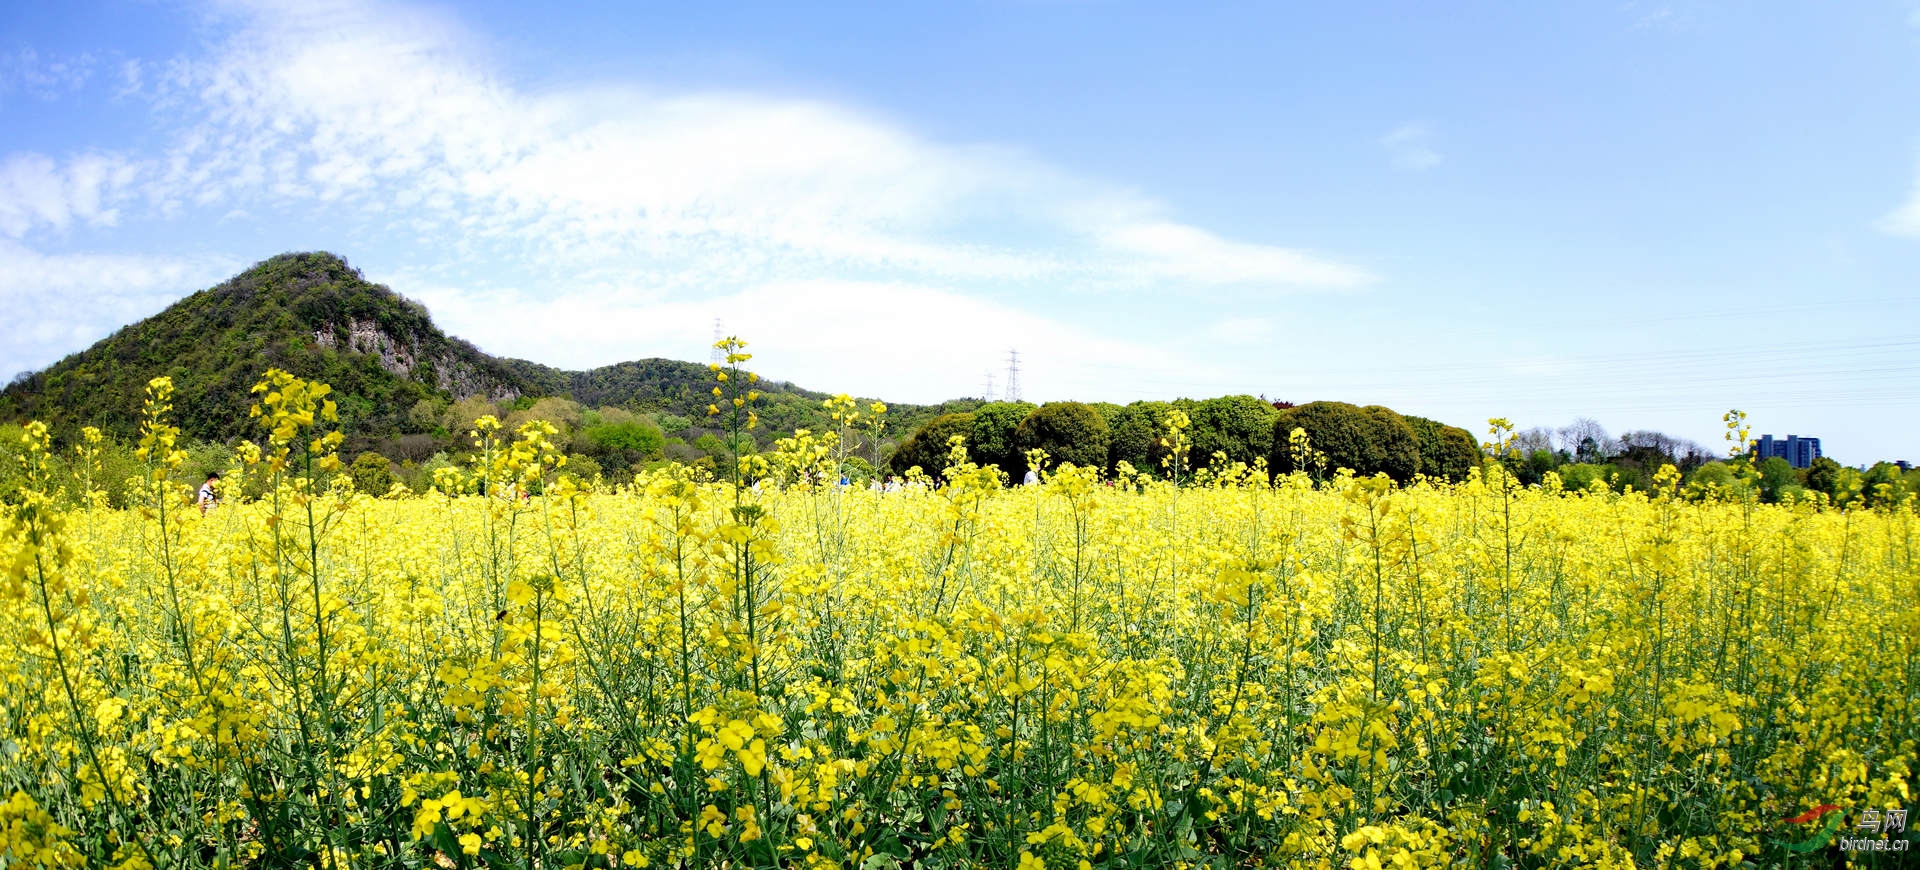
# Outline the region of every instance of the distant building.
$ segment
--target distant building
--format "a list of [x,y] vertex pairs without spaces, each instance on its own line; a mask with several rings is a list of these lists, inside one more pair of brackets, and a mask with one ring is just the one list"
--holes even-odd
[[1788,461],[1794,468],[1808,468],[1814,459],[1822,457],[1820,439],[1816,437],[1802,437],[1789,434],[1785,439],[1777,439],[1771,435],[1762,435],[1757,443],[1756,460],[1761,461],[1774,457],[1779,457]]

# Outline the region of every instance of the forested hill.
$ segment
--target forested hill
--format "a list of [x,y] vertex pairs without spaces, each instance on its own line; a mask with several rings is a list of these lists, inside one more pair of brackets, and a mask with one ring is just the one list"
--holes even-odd
[[[201,291],[43,370],[15,380],[0,393],[0,421],[43,420],[63,435],[92,424],[124,439],[136,433],[146,384],[155,376],[170,375],[176,388],[175,419],[189,437],[218,441],[258,435],[248,415],[250,388],[271,367],[332,385],[344,432],[362,439],[379,439],[445,427],[435,410],[475,394],[497,401],[553,396],[573,399],[588,407],[607,406],[703,417],[711,378],[704,365],[667,359],[641,359],[577,373],[522,360],[491,356],[435,327],[425,307],[365,278],[338,256],[322,252],[285,254],[267,260],[215,287]],[[820,424],[820,394],[768,381],[761,415],[771,431]],[[945,409],[907,406],[896,409],[903,424]]]

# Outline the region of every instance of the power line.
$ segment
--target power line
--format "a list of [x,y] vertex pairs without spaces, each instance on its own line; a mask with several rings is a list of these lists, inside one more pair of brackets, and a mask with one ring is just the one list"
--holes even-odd
[[714,364],[725,364],[725,354],[720,345],[725,338],[722,320],[716,317],[714,323],[713,345],[710,352],[710,362]]
[[984,400],[988,402],[994,401],[994,391],[995,383],[994,374],[989,370],[985,375],[985,386],[983,396]]
[[1009,352],[1006,386],[1006,402],[1017,402],[1021,400],[1018,377],[1019,373],[1018,352],[1016,349]]

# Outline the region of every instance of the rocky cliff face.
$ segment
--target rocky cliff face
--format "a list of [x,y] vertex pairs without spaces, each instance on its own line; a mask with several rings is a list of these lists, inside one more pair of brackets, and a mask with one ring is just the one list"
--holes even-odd
[[333,324],[314,332],[315,340],[323,348],[378,355],[382,369],[401,376],[411,376],[416,364],[417,358],[413,347],[382,330],[376,321],[349,319],[342,324]]
[[376,356],[382,369],[399,377],[413,379],[456,397],[483,395],[496,401],[518,399],[522,394],[520,390],[489,376],[452,349],[435,352],[423,349],[423,343],[417,336],[397,336],[388,332],[376,320],[348,318],[343,321],[326,325],[314,332],[315,342],[320,348]]

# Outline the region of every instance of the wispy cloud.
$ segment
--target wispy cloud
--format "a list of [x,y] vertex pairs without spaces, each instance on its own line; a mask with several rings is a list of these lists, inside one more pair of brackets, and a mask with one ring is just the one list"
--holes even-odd
[[[207,221],[242,212],[263,223],[321,212],[359,234],[403,241],[422,278],[442,289],[425,297],[460,332],[490,348],[577,366],[663,353],[654,323],[675,323],[702,337],[715,310],[754,302],[791,315],[767,319],[759,338],[786,343],[813,360],[840,359],[807,337],[816,325],[840,336],[913,331],[852,312],[822,321],[776,301],[798,291],[834,311],[838,292],[884,309],[914,310],[915,323],[958,311],[979,321],[969,352],[999,355],[1012,339],[1061,341],[1089,354],[1139,357],[1143,348],[1102,345],[1095,336],[988,300],[990,294],[1188,290],[1324,291],[1363,286],[1374,279],[1361,265],[1265,240],[1241,239],[1172,218],[1166,205],[1123,186],[1082,177],[1015,147],[934,141],[873,113],[835,101],[735,92],[667,91],[627,81],[529,91],[500,76],[461,24],[433,10],[372,0],[232,0],[211,6],[214,32],[225,34],[204,55],[120,66],[115,85],[148,101],[161,125],[158,151],[0,156],[0,235],[33,247],[39,235],[148,219]],[[576,320],[562,356],[521,343],[545,315],[570,310],[599,312]],[[947,361],[928,359],[907,369],[925,380]],[[468,319],[489,300],[513,306]],[[1026,324],[1021,338],[993,325]],[[967,363],[965,384],[973,384],[981,364]]]
[[665,93],[639,86],[609,85],[531,94],[490,73],[456,23],[408,6],[344,1],[319,4],[232,2],[218,7],[236,31],[212,56],[177,62],[167,75],[143,76],[177,124],[172,148],[140,161],[138,185],[126,192],[162,214],[253,206],[254,201],[325,203],[429,240],[504,243],[541,262],[645,261],[658,273],[699,287],[752,276],[826,276],[852,269],[895,278],[1039,280],[1094,289],[1137,285],[1143,276],[1198,285],[1249,284],[1282,288],[1348,287],[1370,280],[1365,270],[1317,254],[1262,242],[1216,239],[1204,229],[1171,222],[1157,203],[1068,173],[1010,148],[932,142],[855,108],[823,101],[715,92]]
[[1618,7],[1619,11],[1631,21],[1633,30],[1659,30],[1677,32],[1689,30],[1695,19],[1695,11],[1690,3],[1641,2],[1637,0],[1629,0]]
[[39,227],[62,231],[79,222],[98,226],[114,224],[120,215],[114,202],[120,199],[137,174],[137,168],[118,155],[95,153],[82,154],[59,161],[36,153],[15,153],[0,160],[0,235],[18,238]]
[[31,48],[0,54],[0,94],[23,93],[42,100],[53,100],[84,87],[92,77],[97,66],[97,59],[90,53],[61,56],[44,56]]
[[[629,348],[619,359],[650,355],[704,360],[715,318],[723,321],[726,332],[750,339],[757,369],[808,387],[840,389],[906,401],[929,402],[981,392],[980,373],[1003,365],[1007,348],[1020,348],[1026,395],[1040,397],[1068,396],[1094,372],[1110,367],[1147,368],[1189,379],[1218,378],[1221,373],[1154,346],[1100,336],[1091,330],[952,290],[904,283],[826,279],[769,282],[724,295],[696,300],[664,300],[639,289],[610,286],[552,296],[513,290],[478,292],[456,285],[436,285],[426,276],[380,276],[425,302],[441,324],[462,335],[494,333],[485,350],[579,369],[607,362],[606,348]],[[513,311],[511,331],[492,329],[504,311]]]
[[1378,142],[1386,150],[1391,164],[1394,168],[1406,171],[1425,171],[1442,163],[1442,157],[1432,144],[1434,135],[1428,125],[1418,122],[1409,122],[1398,127],[1380,138]]
[[1672,8],[1663,6],[1642,13],[1636,20],[1634,26],[1641,29],[1661,26],[1671,23],[1674,19],[1674,14]]
[[7,300],[8,316],[0,334],[0,373],[7,374],[41,366],[100,337],[101,324],[124,324],[153,314],[186,292],[208,286],[233,272],[243,264],[219,257],[161,257],[91,254],[43,254],[11,241],[0,240],[0,299]]

